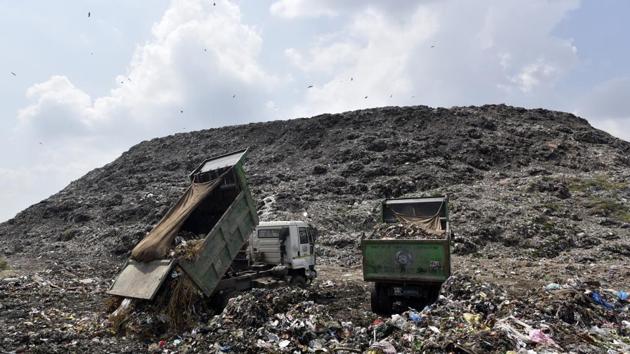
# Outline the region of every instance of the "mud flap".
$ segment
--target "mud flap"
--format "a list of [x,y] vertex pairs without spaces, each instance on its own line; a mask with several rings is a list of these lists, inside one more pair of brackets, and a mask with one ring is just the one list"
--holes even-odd
[[173,267],[175,262],[172,260],[158,260],[146,263],[129,260],[122,272],[118,276],[108,292],[108,294],[131,298],[152,300],[153,298]]

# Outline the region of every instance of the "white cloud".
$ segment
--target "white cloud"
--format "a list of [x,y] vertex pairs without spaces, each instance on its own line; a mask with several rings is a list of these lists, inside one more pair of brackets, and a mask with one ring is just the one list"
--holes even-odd
[[280,0],[282,1],[277,1],[271,5],[270,10],[272,14],[286,18],[309,17],[330,16],[328,17],[336,16],[338,13],[331,4],[327,1],[290,0]]
[[528,92],[545,82],[549,82],[553,80],[557,72],[557,68],[541,59],[540,58],[537,62],[526,65],[517,75],[513,76],[510,80],[519,87],[521,91]]
[[630,140],[630,77],[620,77],[605,81],[597,85],[587,94],[579,100],[578,107],[575,113],[589,118],[593,125],[629,142]]
[[[361,11],[367,8],[377,8],[388,13],[399,15],[407,13],[408,10],[417,6],[418,1],[412,0],[383,1],[373,0],[319,0],[315,1],[307,0],[277,0],[270,7],[270,12],[277,17],[288,19],[329,17],[337,17],[346,14]],[[425,3],[437,0],[424,0]]]
[[278,110],[268,97],[279,80],[262,69],[257,60],[263,43],[260,33],[252,27],[243,24],[239,7],[228,1],[216,1],[217,5],[201,0],[175,0],[158,23],[152,27],[152,39],[137,48],[126,71],[115,79],[115,85],[106,96],[93,97],[74,85],[69,77],[56,74],[46,81],[32,85],[25,94],[31,103],[18,112],[18,123],[10,139],[1,143],[4,150],[15,149],[23,152],[5,161],[5,165],[0,172],[0,189],[27,191],[15,194],[3,193],[0,200],[7,211],[0,219],[7,217],[19,207],[29,204],[62,187],[71,179],[107,162],[127,148],[140,140],[173,133],[250,121],[268,119]]
[[[352,12],[351,20],[343,29],[318,36],[307,50],[289,49],[284,52],[297,69],[310,74],[319,72],[322,83],[305,94],[304,101],[295,106],[294,112],[298,115],[308,115],[324,111],[335,112],[359,108],[367,106],[425,104],[444,106],[501,102],[521,104],[538,99],[544,102],[557,81],[577,63],[576,49],[570,40],[555,37],[551,32],[567,13],[578,6],[577,1],[539,2],[490,1],[484,8],[477,3],[458,1],[427,1],[408,5],[404,13],[397,12],[380,2],[367,2],[361,10]],[[308,16],[314,13],[345,13],[350,3],[316,2],[327,10],[314,11],[312,2],[292,1],[278,1],[274,5],[291,8],[282,13],[286,17]],[[278,8],[270,10],[279,15]]]
[[[93,98],[74,86],[67,77],[53,76],[46,82],[37,84],[30,88],[27,93],[34,103],[20,111],[20,119],[49,134],[52,140],[60,137],[54,127],[76,133],[80,127],[83,133],[98,135],[117,134],[121,125],[126,125],[131,136],[126,137],[128,141],[170,133],[175,130],[199,128],[265,118],[258,108],[263,107],[266,101],[265,96],[278,80],[267,73],[258,65],[257,58],[262,46],[262,39],[258,32],[242,23],[238,7],[226,1],[215,7],[205,0],[176,0],[166,12],[159,23],[153,26],[153,39],[137,49],[125,74],[116,77],[116,85],[107,96]],[[227,104],[235,93],[239,97],[231,104]]]

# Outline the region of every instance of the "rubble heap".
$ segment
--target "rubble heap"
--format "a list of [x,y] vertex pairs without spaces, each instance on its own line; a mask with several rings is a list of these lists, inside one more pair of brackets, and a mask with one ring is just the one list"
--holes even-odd
[[370,239],[443,239],[447,236],[445,231],[439,231],[431,230],[419,225],[411,223],[397,223],[395,224],[379,224],[375,225],[372,232],[365,238]]

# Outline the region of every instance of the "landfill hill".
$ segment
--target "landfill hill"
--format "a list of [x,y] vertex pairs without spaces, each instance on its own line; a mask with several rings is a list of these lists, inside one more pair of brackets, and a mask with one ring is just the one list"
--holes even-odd
[[551,257],[572,248],[596,249],[598,256],[628,256],[630,252],[622,235],[628,235],[630,219],[627,203],[629,196],[630,144],[592,127],[585,120],[570,114],[539,109],[531,110],[498,105],[446,109],[423,107],[390,107],[323,115],[311,118],[248,124],[173,135],[140,143],[106,166],[94,170],[51,197],[24,210],[14,218],[0,225],[1,253],[8,256],[15,254],[59,254],[72,257],[123,258],[177,199],[188,183],[187,174],[205,158],[248,147],[250,151],[245,168],[263,220],[290,217],[304,219],[303,212],[320,229],[325,250],[330,252],[355,246],[361,232],[368,232],[378,218],[376,207],[383,198],[411,195],[450,195],[456,253],[482,252],[486,245],[510,247],[534,256]]
[[[147,340],[113,336],[102,328],[104,292],[135,244],[155,225],[188,185],[187,174],[206,158],[249,147],[245,168],[261,220],[298,219],[310,221],[320,232],[316,253],[323,272],[312,290],[289,294],[286,304],[263,309],[269,315],[290,311],[323,294],[342,303],[329,302],[327,315],[343,329],[348,318],[362,335],[349,344],[365,350],[372,335],[364,334],[375,315],[369,314],[369,293],[360,278],[360,240],[368,236],[379,217],[379,203],[386,197],[449,195],[453,238],[453,270],[457,275],[447,289],[459,289],[453,298],[444,293],[434,319],[473,312],[475,307],[452,309],[452,299],[466,305],[479,296],[470,289],[484,288],[495,301],[482,317],[511,314],[495,308],[508,295],[516,300],[534,291],[527,305],[532,316],[541,315],[529,307],[546,301],[548,294],[540,289],[553,282],[572,289],[622,289],[630,279],[630,144],[590,126],[586,120],[569,113],[495,105],[476,107],[433,108],[424,106],[377,108],[291,120],[248,124],[177,134],[140,143],[112,162],[85,175],[51,197],[28,208],[0,226],[0,257],[7,259],[10,271],[0,271],[0,322],[0,349],[9,351],[19,349],[47,351],[147,351]],[[186,343],[241,343],[234,347],[258,351],[304,350],[293,339],[283,348],[260,336],[262,323],[248,324],[243,338],[202,326],[199,332],[178,335]],[[589,320],[564,321],[564,312],[532,318],[530,323],[559,321],[566,325],[559,345],[581,345],[595,353],[599,346],[564,332],[576,322],[589,328],[613,321],[589,308]],[[445,329],[423,332],[389,329],[381,338],[432,336],[435,353],[449,349]],[[499,342],[482,337],[497,350],[514,349],[510,337]],[[564,292],[577,317],[585,300]],[[486,326],[509,334],[514,322],[503,322]],[[621,336],[598,333],[589,335],[610,344]],[[317,344],[330,349],[329,339],[314,334]],[[229,305],[229,316],[238,316],[241,302]],[[224,327],[242,322],[215,317]],[[461,342],[482,340],[477,330]],[[273,292],[260,297],[275,298]],[[452,326],[468,326],[463,322]]]

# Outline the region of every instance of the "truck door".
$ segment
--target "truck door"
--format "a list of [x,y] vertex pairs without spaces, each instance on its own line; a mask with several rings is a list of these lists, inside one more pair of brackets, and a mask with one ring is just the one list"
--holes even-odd
[[262,228],[257,230],[257,238],[255,246],[257,252],[258,252],[262,255],[264,263],[277,265],[282,263],[286,258],[286,252],[285,243],[289,233],[289,227],[281,227],[279,228]]
[[301,257],[310,256],[312,251],[311,246],[310,239],[308,231],[306,227],[300,227],[298,228],[299,234],[299,256]]

